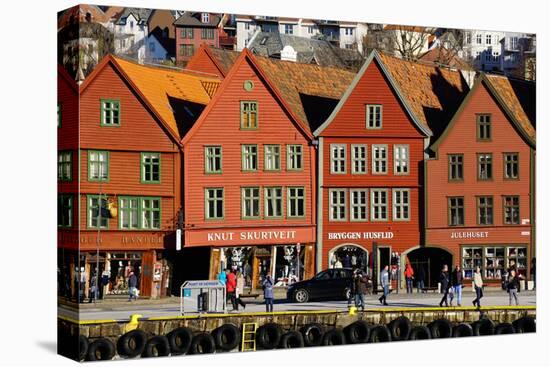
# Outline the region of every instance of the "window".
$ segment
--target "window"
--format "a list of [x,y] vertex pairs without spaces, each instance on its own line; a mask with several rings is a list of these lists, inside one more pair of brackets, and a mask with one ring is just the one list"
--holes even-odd
[[288,205],[287,203],[288,211],[288,217],[305,217],[305,191],[304,187],[289,187],[287,190]]
[[478,157],[478,179],[481,180],[488,180],[492,179],[492,154],[488,153],[482,153],[477,155]]
[[504,224],[511,225],[520,224],[520,200],[519,196],[503,196],[503,204]]
[[477,196],[477,211],[478,225],[493,225],[493,200],[492,196]]
[[462,154],[448,154],[448,177],[449,181],[461,181],[464,179],[463,172],[463,162],[464,162]]
[[256,171],[258,167],[258,161],[257,157],[258,155],[257,153],[258,149],[257,145],[242,145],[242,171]]
[[485,55],[485,61],[490,62],[492,58],[492,56],[490,52],[486,52]]
[[160,153],[141,153],[141,179],[142,183],[160,183],[160,176],[161,158]]
[[260,189],[257,187],[246,187],[242,189],[242,216],[244,219],[259,218],[260,214]]
[[352,159],[352,174],[367,174],[367,145],[351,145]]
[[209,13],[202,13],[201,16],[201,22],[204,23],[209,23]]
[[193,28],[183,27],[185,28],[181,28],[181,38],[188,39],[193,39],[194,37],[194,32]]
[[192,57],[194,54],[194,45],[190,44],[182,44],[184,45],[180,45],[180,55],[186,57]]
[[518,37],[511,37],[510,40],[510,49],[512,50],[516,50],[518,46]]
[[302,145],[287,145],[287,170],[302,170],[303,168],[302,155],[303,157],[302,150]]
[[400,221],[406,221],[410,220],[410,189],[393,189],[393,220]]
[[265,205],[265,218],[282,218],[282,187],[264,187]]
[[105,196],[101,197],[97,195],[88,195],[88,228],[108,228],[108,219],[110,215],[107,209],[107,201]]
[[481,247],[463,247],[462,252],[462,268],[464,272],[465,278],[473,278],[473,274],[476,267],[480,267],[483,275],[483,252]]
[[206,202],[205,209],[205,215],[206,219],[223,219],[224,215],[224,192],[223,188],[206,188],[205,191],[205,198]]
[[293,34],[293,25],[291,24],[285,24],[284,27],[284,33],[287,34]]
[[490,140],[491,138],[491,115],[489,114],[481,114],[477,115],[477,139],[480,140]]
[[487,44],[491,44],[492,38],[493,37],[489,34],[486,35],[486,39],[485,43]]
[[208,146],[204,148],[205,160],[205,173],[222,173],[222,146]]
[[371,221],[388,221],[388,193],[386,189],[371,189]]
[[120,102],[117,100],[111,100],[103,99],[100,101],[101,107],[101,126],[120,126]]
[[141,208],[140,206],[141,214],[141,229],[160,229],[160,198],[141,198]]
[[345,27],[347,28],[344,28],[345,35],[348,36],[352,36],[353,34],[354,29],[349,27]]
[[494,62],[498,62],[500,57],[500,56],[499,52],[493,52],[492,55],[492,61]]
[[368,219],[367,203],[368,191],[367,189],[350,189],[350,215],[351,221],[367,221]]
[[481,34],[477,34],[476,37],[476,43],[478,44],[482,44],[482,36]]
[[519,153],[503,153],[504,169],[504,179],[519,179]]
[[264,171],[276,171],[280,170],[280,145],[264,145]]
[[215,33],[213,28],[204,28],[202,29],[201,30],[201,38],[204,39],[214,39]]
[[387,145],[372,145],[372,174],[387,174]]
[[139,217],[140,219],[139,210],[139,198],[135,197],[119,197],[119,229],[139,229]]
[[485,250],[484,264],[482,273],[485,278],[496,278],[500,279],[503,274],[505,266],[505,247],[486,247]]
[[524,246],[510,245],[512,246],[497,246],[492,245],[481,247],[462,247],[462,263],[466,278],[472,278],[475,267],[480,267],[481,271],[483,277],[489,279],[496,279],[500,280],[504,274],[506,266],[512,261],[515,261],[519,274],[526,276],[527,264],[527,248]]
[[250,23],[246,22],[245,24],[244,22],[244,28],[245,30],[249,30],[250,28]]
[[258,112],[258,103],[253,101],[241,101],[241,129],[258,129],[258,122],[257,118]]
[[482,52],[478,51],[476,53],[475,59],[479,61],[481,58],[481,53]]
[[149,42],[149,48],[150,52],[153,52],[154,54],[155,50],[155,44],[153,42]]
[[397,175],[404,175],[409,174],[409,145],[394,145],[394,173]]
[[448,210],[449,226],[464,226],[464,197],[449,197],[448,200]]
[[329,217],[330,221],[342,221],[346,220],[346,189],[329,189],[330,201],[330,210]]
[[517,272],[521,275],[526,276],[527,264],[527,247],[522,247],[510,246],[506,248],[506,252],[507,260],[506,264],[509,264],[511,260],[515,261],[517,268]]
[[58,197],[58,205],[57,209],[58,221],[57,223],[58,227],[72,227],[73,205],[73,199],[71,195],[67,195],[59,194]]
[[88,151],[88,181],[107,181],[109,178],[109,152],[105,151]]
[[58,124],[57,126],[59,129],[62,125],[62,104],[58,102],[57,105],[57,120]]
[[331,156],[331,174],[339,174],[346,173],[346,145],[340,144],[330,144]]
[[307,26],[307,33],[309,34],[313,34],[314,32],[313,26]]
[[366,105],[366,128],[369,129],[381,129],[382,127],[382,105]]
[[469,31],[466,35],[466,43],[469,44],[471,43],[471,34]]
[[58,154],[58,181],[72,181],[72,151],[59,151]]

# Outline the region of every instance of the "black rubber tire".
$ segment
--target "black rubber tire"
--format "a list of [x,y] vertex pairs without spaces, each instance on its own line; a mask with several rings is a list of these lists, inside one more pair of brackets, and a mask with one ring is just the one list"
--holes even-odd
[[128,332],[121,336],[117,341],[117,351],[120,356],[127,358],[133,358],[138,356],[142,354],[144,350],[145,346],[147,342],[147,337],[144,331],[137,329]]
[[331,329],[326,332],[323,337],[322,344],[323,346],[336,345],[344,345],[346,342],[344,332],[340,329]]
[[465,323],[461,323],[453,327],[453,337],[469,337],[473,336],[473,329],[471,325]]
[[392,341],[399,341],[408,340],[409,338],[412,327],[410,320],[406,316],[401,316],[389,322],[388,327],[391,333]]
[[512,325],[514,326],[516,333],[536,333],[536,319],[533,317],[529,316],[525,316],[523,317],[518,319],[513,322]]
[[[293,299],[298,303],[305,303],[309,301],[310,297],[309,293],[306,289],[300,288],[295,291],[293,295]],[[302,296],[299,296],[299,294],[302,294]]]
[[431,335],[433,339],[444,338],[448,338],[452,336],[452,324],[448,319],[442,318],[433,321],[427,326],[430,330]]
[[83,335],[79,335],[79,361],[81,361],[85,359],[88,351],[89,345],[90,344],[88,338]]
[[89,361],[95,361],[110,360],[114,357],[115,353],[115,346],[109,339],[103,338],[98,338],[90,344],[88,348],[87,359]]
[[182,355],[188,353],[192,343],[193,335],[192,331],[189,329],[184,327],[180,327],[173,330],[167,335],[172,355]]
[[424,340],[431,339],[431,333],[429,328],[425,326],[421,325],[412,328],[410,333],[409,336],[409,340]]
[[370,334],[369,343],[389,342],[392,340],[390,331],[386,325],[376,325],[370,330]]
[[485,336],[494,335],[495,331],[495,324],[491,319],[487,318],[481,318],[481,319],[473,323],[472,322],[473,335],[476,336]]
[[499,323],[495,328],[495,335],[514,334],[516,333],[516,331],[513,325],[509,323]]
[[370,326],[365,320],[359,320],[352,323],[344,328],[344,333],[346,337],[346,343],[350,344],[367,343],[370,337]]
[[211,334],[207,333],[199,333],[194,336],[190,347],[189,354],[208,354],[215,353],[216,347],[215,341]]
[[229,351],[237,348],[241,340],[241,333],[238,327],[233,324],[224,324],[212,331],[212,333],[217,347],[218,348],[224,351]]
[[301,333],[302,333],[305,346],[318,346],[322,344],[324,333],[324,327],[320,324],[316,323],[312,323],[306,325],[301,328]]
[[259,347],[263,349],[275,349],[280,343],[281,338],[282,334],[282,329],[278,324],[274,323],[267,323],[258,328],[256,335],[256,341]]
[[161,357],[170,355],[170,347],[169,342],[167,337],[162,335],[157,335],[149,339],[146,344],[143,352],[141,356],[146,358],[149,357]]
[[301,348],[304,347],[304,341],[303,337],[301,333],[297,331],[289,331],[281,336],[280,347],[280,348],[285,349]]

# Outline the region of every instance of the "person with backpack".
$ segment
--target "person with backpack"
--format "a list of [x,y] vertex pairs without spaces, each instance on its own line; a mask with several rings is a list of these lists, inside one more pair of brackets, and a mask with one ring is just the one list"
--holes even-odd
[[271,275],[267,274],[262,284],[262,286],[264,293],[264,298],[266,306],[266,312],[273,312],[273,302],[274,298],[273,287],[273,281],[270,276]]

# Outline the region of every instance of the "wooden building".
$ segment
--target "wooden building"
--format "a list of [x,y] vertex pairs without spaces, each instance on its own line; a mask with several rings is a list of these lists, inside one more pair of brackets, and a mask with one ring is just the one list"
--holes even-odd
[[514,260],[520,274],[530,279],[531,260],[535,255],[534,177],[535,167],[535,87],[534,83],[493,75],[481,75],[442,135],[431,147],[436,156],[426,162],[427,175],[426,180],[426,245],[447,250],[455,263],[461,265],[467,278],[471,278],[475,267],[479,266],[483,277],[488,284],[499,285],[506,270]]
[[330,116],[313,134],[318,138],[318,194],[317,211],[318,215],[317,260],[318,270],[334,266],[357,267],[373,273],[375,280],[385,265],[391,265],[393,280],[402,271],[408,256],[413,250],[423,247],[424,174],[423,163],[430,138],[441,131],[466,94],[468,88],[460,72],[403,60],[373,51]]

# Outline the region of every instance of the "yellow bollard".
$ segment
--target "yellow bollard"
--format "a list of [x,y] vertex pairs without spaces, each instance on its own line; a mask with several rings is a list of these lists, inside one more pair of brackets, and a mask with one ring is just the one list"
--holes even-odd
[[353,306],[352,305],[349,309],[349,315],[355,315],[357,311],[357,307]]
[[125,333],[133,330],[137,329],[138,325],[138,321],[141,316],[142,318],[142,315],[138,314],[132,314],[130,317],[130,321],[125,325],[124,330]]

